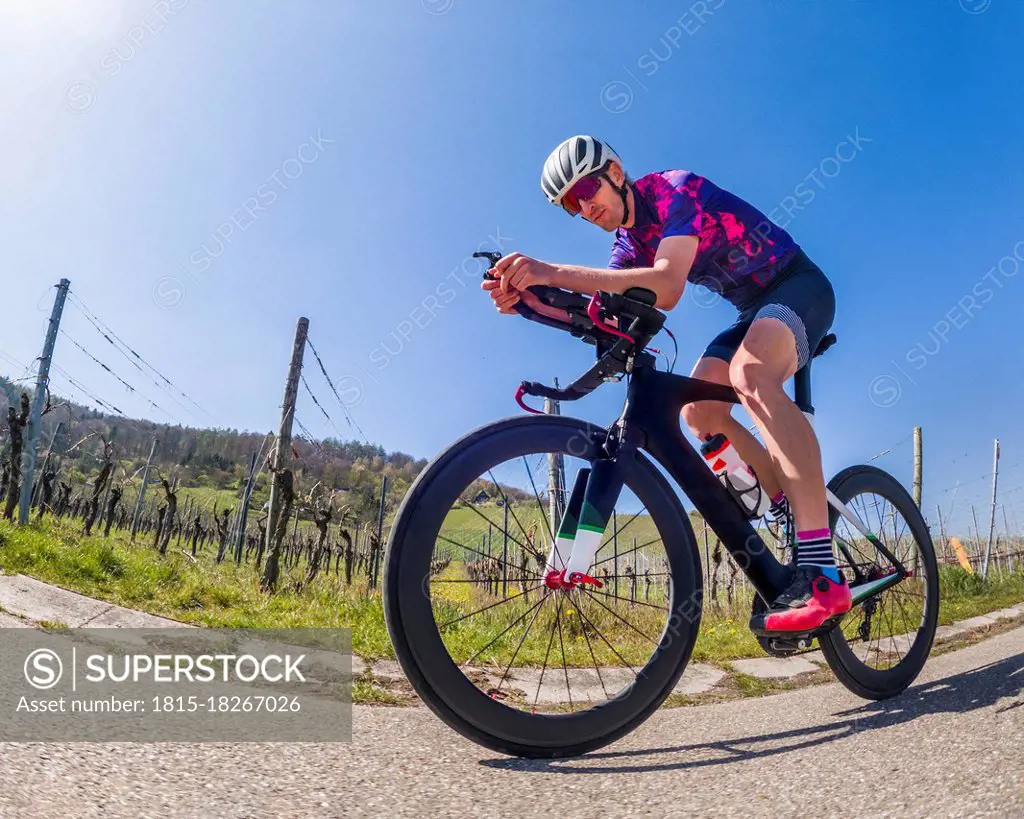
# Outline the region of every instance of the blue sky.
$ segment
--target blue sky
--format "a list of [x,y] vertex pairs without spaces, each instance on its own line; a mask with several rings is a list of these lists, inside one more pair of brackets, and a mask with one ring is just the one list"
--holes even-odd
[[[373,443],[429,458],[467,429],[517,411],[511,395],[520,378],[568,380],[588,366],[592,349],[561,334],[495,312],[478,288],[479,266],[468,255],[485,243],[555,261],[602,265],[611,237],[548,206],[538,188],[539,168],[550,149],[571,133],[594,132],[615,145],[633,176],[665,168],[691,168],[769,212],[788,214],[785,225],[836,284],[838,346],[816,367],[816,402],[827,473],[896,447],[874,462],[910,482],[912,426],[925,428],[925,509],[948,508],[958,479],[954,519],[964,525],[987,494],[993,437],[1001,437],[1008,520],[1024,523],[1024,437],[1013,410],[1024,398],[1015,328],[1024,292],[1021,146],[1024,117],[1019,41],[1024,5],[1013,0],[943,0],[930,3],[756,0],[621,4],[404,0],[374,2],[64,2],[17,0],[0,9],[0,57],[9,80],[0,91],[5,116],[0,135],[7,172],[0,208],[0,236],[6,249],[3,326],[0,367],[16,377],[40,350],[54,281],[67,275],[78,298],[224,426],[261,430],[275,427],[296,317],[309,316],[311,336],[355,421]],[[733,313],[692,291],[670,315],[683,371]],[[170,420],[124,388],[62,336],[55,361],[81,383],[128,414]],[[63,328],[146,396],[188,424],[208,422],[185,412],[105,343],[72,307]],[[618,414],[623,387],[611,386],[565,411],[606,422]],[[310,385],[345,436],[359,437],[314,366],[306,366]],[[338,434],[303,392],[297,415],[318,437]]]

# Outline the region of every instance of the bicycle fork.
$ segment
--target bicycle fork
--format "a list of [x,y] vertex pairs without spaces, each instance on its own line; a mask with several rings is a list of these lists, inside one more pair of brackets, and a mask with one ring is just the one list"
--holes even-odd
[[617,456],[596,461],[591,468],[581,468],[577,473],[567,506],[559,524],[544,572],[544,584],[550,589],[572,589],[584,584],[602,587],[602,582],[587,573],[602,544],[604,533],[624,483],[623,469]]

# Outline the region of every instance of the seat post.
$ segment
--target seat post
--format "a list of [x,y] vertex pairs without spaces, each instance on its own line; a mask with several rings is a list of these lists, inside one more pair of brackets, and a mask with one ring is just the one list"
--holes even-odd
[[794,374],[794,402],[813,425],[814,409],[811,397],[811,364],[815,358],[821,355],[837,342],[836,334],[830,333],[823,337],[812,354],[810,360]]
[[795,373],[794,378],[794,402],[805,415],[814,417],[814,409],[811,398],[811,379],[810,375],[811,363],[809,360],[804,366]]

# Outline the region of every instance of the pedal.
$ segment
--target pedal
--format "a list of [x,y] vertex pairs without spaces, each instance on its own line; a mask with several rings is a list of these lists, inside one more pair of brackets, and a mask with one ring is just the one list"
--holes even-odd
[[780,657],[786,657],[810,650],[814,639],[806,635],[791,639],[774,637],[775,638],[763,637],[757,638],[763,649],[770,655]]

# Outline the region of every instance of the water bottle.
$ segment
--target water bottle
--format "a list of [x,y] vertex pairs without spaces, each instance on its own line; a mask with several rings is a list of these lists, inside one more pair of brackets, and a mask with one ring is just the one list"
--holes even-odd
[[701,453],[708,465],[723,484],[729,493],[738,503],[750,519],[757,519],[766,514],[771,504],[771,499],[761,486],[753,470],[744,462],[735,448],[722,433],[712,436],[707,436],[701,447]]

